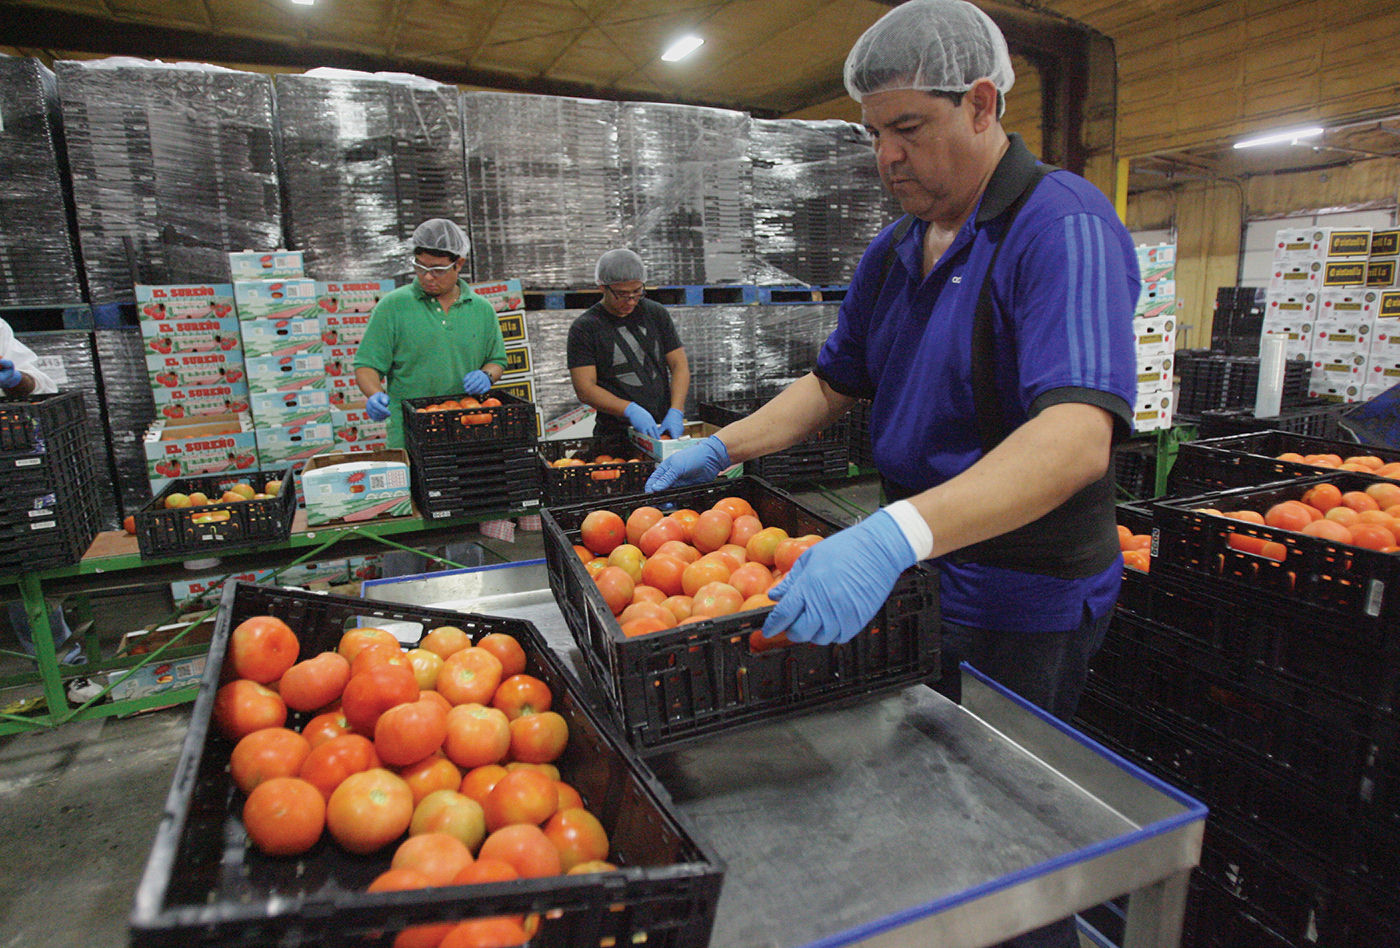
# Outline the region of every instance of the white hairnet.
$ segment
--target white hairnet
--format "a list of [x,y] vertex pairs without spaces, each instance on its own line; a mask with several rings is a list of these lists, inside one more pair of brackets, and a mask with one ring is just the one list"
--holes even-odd
[[447,219],[435,218],[423,222],[415,230],[412,236],[413,247],[425,250],[436,251],[458,257],[466,257],[470,248],[469,239],[457,224]]
[[595,270],[596,283],[601,286],[611,284],[645,280],[645,267],[639,255],[629,249],[621,248],[605,252],[598,260]]
[[857,40],[845,62],[844,79],[849,95],[859,103],[866,96],[892,89],[964,93],[979,79],[988,78],[1003,95],[1013,87],[1014,73],[1004,36],[989,16],[966,0],[909,0],[886,13]]

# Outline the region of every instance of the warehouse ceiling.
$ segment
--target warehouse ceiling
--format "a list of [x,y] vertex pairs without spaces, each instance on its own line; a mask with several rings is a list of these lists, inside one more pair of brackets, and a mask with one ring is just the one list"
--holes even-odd
[[[757,116],[849,117],[857,115],[839,79],[844,55],[861,32],[898,0],[317,0],[308,7],[289,0],[0,0],[0,50],[46,59],[123,55],[206,61],[273,71],[329,66],[374,71],[408,72],[463,86],[589,97],[679,102],[746,110]],[[1329,132],[1305,146],[1280,146],[1241,151],[1218,145],[1133,160],[1132,190],[1181,181],[1321,167],[1372,156],[1400,154],[1400,115]],[[1041,66],[1064,53],[1055,49],[1078,26],[1109,36],[1169,31],[1174,10],[1201,7],[1199,0],[978,0],[1003,26],[1014,52]],[[682,63],[665,63],[659,57],[669,42],[690,31],[705,36],[706,45]]]

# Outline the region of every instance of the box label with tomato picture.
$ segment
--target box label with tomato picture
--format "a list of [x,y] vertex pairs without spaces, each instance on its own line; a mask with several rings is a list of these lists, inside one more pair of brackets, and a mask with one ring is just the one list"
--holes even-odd
[[134,286],[137,313],[140,320],[193,319],[221,319],[236,317],[233,284],[138,285]]
[[247,359],[246,368],[250,392],[286,392],[311,388],[326,389],[325,362],[322,353],[310,353],[281,356],[263,356]]
[[328,397],[333,410],[358,410],[366,404],[367,398],[359,388],[352,374],[347,376],[328,376],[327,381]]
[[272,467],[289,462],[302,461],[333,446],[334,432],[331,423],[316,423],[260,427],[256,430],[259,461],[263,467]]
[[229,352],[241,350],[242,344],[238,320],[231,316],[224,318],[142,319],[141,327],[146,354],[165,355],[178,353]]
[[316,282],[317,303],[322,315],[343,314],[368,314],[381,299],[395,288],[394,280],[371,280],[367,281],[354,281]]
[[152,392],[158,417],[174,420],[239,413],[249,410],[250,402],[246,382],[241,380],[237,383],[186,388],[158,388]]
[[251,395],[251,408],[254,419],[259,426],[322,423],[330,423],[332,412],[328,392],[320,389],[306,389],[289,392],[262,392]]
[[328,378],[347,377],[353,379],[355,374],[354,361],[359,343],[346,343],[329,346],[322,352],[325,359],[325,372]]
[[234,281],[272,280],[303,277],[304,271],[304,260],[302,251],[277,250],[268,252],[256,251],[232,252],[228,254],[231,276]]
[[487,300],[499,314],[523,309],[524,303],[521,280],[517,279],[496,280],[468,284],[473,292]]
[[319,320],[312,318],[296,319],[257,319],[242,321],[242,330],[245,358],[268,356],[292,355],[302,353],[322,352],[324,345],[320,332]]
[[372,450],[384,447],[387,440],[387,419],[378,421],[372,419],[362,410],[333,411],[331,421],[335,435],[335,449],[339,451],[361,451]]
[[173,353],[168,355],[156,353],[146,356],[147,373],[153,390],[239,384],[246,381],[244,358],[240,350],[229,352],[222,351]]
[[340,313],[322,313],[319,318],[323,342],[329,347],[342,346],[357,346],[363,337],[370,318],[370,313],[352,312],[342,312]]
[[148,473],[153,492],[157,493],[165,487],[171,479],[207,473],[219,473],[256,469],[258,462],[256,436],[247,415],[243,414],[237,418],[185,425],[172,425],[163,420],[156,421],[147,432],[144,444]]
[[365,455],[337,452],[324,454],[310,460],[300,476],[309,525],[339,520],[355,522],[383,517],[407,516],[412,512],[407,455],[401,450],[384,450]]
[[300,279],[285,280],[238,281],[233,284],[237,313],[239,320],[268,319],[316,318],[321,309],[316,304],[315,281]]

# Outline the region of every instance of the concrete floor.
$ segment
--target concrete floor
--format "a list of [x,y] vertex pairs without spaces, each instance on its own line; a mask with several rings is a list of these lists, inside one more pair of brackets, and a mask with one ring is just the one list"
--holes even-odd
[[[74,722],[52,730],[0,737],[0,948],[73,948],[76,944],[112,948],[128,944],[127,918],[161,814],[190,714],[190,704],[129,717]],[[867,513],[877,505],[878,486],[872,477],[839,482],[831,492],[798,492],[798,497],[824,513],[847,524],[856,518],[848,503]],[[516,561],[542,557],[542,534],[516,531],[513,543],[472,535],[490,553],[489,560]],[[120,609],[120,600],[105,600],[107,608]]]

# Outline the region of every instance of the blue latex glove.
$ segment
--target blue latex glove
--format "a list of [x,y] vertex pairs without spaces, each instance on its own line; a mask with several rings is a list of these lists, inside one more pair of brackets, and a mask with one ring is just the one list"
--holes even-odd
[[387,419],[390,411],[388,394],[381,391],[370,396],[366,405],[366,414],[372,419],[378,421]]
[[915,553],[893,517],[882,508],[870,517],[817,543],[800,557],[786,578],[767,594],[777,603],[762,627],[767,638],[786,631],[790,640],[824,645],[847,642],[864,629],[885,602],[902,571],[916,563]]
[[0,359],[0,388],[8,389],[16,387],[22,384],[25,376],[15,368],[13,362],[7,359]]
[[652,415],[635,402],[629,402],[624,410],[624,415],[631,426],[643,435],[653,438],[659,438],[661,430]]
[[711,435],[694,445],[672,455],[659,464],[645,484],[645,491],[653,492],[675,487],[691,486],[712,480],[731,463],[726,447],[717,436]]
[[661,423],[660,427],[673,438],[677,439],[683,436],[684,430],[684,415],[679,409],[670,408]]
[[492,385],[491,377],[483,370],[479,369],[467,373],[463,379],[462,386],[465,394],[473,396],[479,396],[489,391]]

